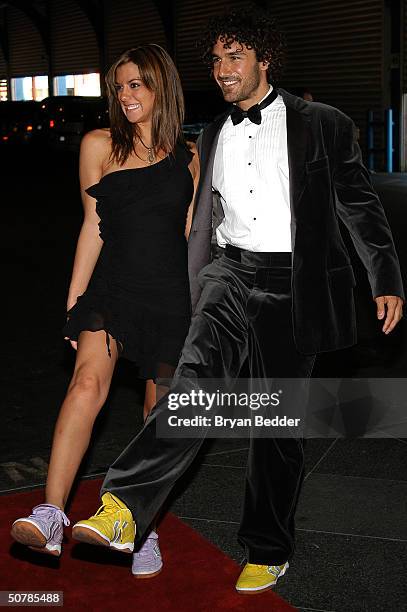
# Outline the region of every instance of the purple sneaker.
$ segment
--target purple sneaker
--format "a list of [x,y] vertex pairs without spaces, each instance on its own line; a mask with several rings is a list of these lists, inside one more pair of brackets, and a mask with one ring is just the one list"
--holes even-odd
[[147,538],[142,547],[137,552],[133,554],[132,569],[132,574],[137,578],[151,578],[157,575],[161,571],[163,564],[162,558],[158,542],[158,534],[154,531],[152,531]]
[[31,516],[18,519],[13,523],[11,533],[12,537],[18,542],[28,546],[37,551],[57,556],[61,555],[61,545],[63,537],[63,525],[67,526],[71,523],[61,509],[51,504],[42,504],[34,507]]

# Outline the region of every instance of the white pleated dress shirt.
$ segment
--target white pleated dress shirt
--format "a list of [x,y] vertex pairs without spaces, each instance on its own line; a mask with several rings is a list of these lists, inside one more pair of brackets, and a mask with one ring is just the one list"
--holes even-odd
[[222,128],[219,137],[214,163],[212,186],[220,195],[225,217],[216,231],[217,243],[222,247],[229,244],[254,252],[291,252],[289,181],[286,117],[286,109],[282,98],[279,94],[276,99],[262,111],[262,121],[260,125],[254,124],[247,117],[235,127],[229,117]]

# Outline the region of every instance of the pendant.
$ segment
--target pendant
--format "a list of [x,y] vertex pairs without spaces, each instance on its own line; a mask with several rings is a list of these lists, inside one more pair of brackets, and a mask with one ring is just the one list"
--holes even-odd
[[148,153],[147,158],[149,163],[151,164],[155,162],[155,156],[153,148],[148,148]]

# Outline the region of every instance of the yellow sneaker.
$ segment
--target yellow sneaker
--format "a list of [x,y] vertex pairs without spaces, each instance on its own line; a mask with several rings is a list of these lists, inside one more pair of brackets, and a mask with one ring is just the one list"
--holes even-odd
[[125,553],[132,553],[134,548],[134,540],[136,527],[131,512],[122,501],[107,491],[102,497],[102,505],[98,510],[95,515],[86,520],[79,521],[73,526],[72,533],[72,537],[76,540],[86,543],[107,546]]
[[270,566],[247,563],[241,573],[236,584],[236,589],[239,593],[248,594],[254,594],[272,588],[276,583],[279,577],[284,575],[289,566],[288,560],[284,565],[274,565]]

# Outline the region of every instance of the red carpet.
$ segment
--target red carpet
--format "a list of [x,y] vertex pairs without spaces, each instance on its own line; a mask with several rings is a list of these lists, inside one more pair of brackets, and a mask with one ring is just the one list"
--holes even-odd
[[[113,610],[139,610],[143,612],[215,612],[224,610],[259,612],[291,612],[295,609],[271,591],[255,596],[239,596],[234,590],[234,584],[239,572],[238,565],[193,530],[171,514],[167,515],[159,527],[160,543],[164,560],[164,568],[160,575],[150,580],[135,580],[130,571],[131,556],[112,552],[107,549],[91,547],[76,543],[70,538],[65,542],[63,555],[58,559],[35,553],[13,542],[9,534],[11,522],[17,517],[26,515],[29,509],[42,501],[42,490],[1,496],[0,517],[0,590],[55,590],[64,592],[64,610],[95,610],[102,612]],[[100,480],[82,482],[77,490],[69,515],[72,524],[80,518],[87,517],[97,509]]]

